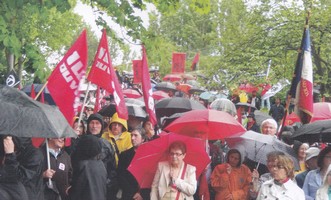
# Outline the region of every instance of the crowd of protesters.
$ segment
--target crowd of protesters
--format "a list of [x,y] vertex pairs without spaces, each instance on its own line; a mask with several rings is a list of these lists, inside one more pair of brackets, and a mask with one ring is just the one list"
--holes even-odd
[[[119,117],[116,112],[112,117],[103,116],[97,113],[93,113],[93,108],[90,103],[86,107],[83,119],[75,118],[72,126],[78,137],[67,142],[64,138],[49,139],[37,147],[33,146],[30,138],[22,138],[1,136],[0,149],[0,156],[2,161],[0,167],[0,199],[10,200],[132,200],[150,199],[154,200],[173,199],[205,199],[228,200],[259,199],[277,199],[281,200],[292,199],[317,199],[324,200],[331,199],[331,147],[321,148],[296,141],[286,140],[286,133],[280,140],[293,146],[301,169],[295,169],[293,160],[282,152],[275,151],[267,154],[267,165],[255,170],[256,165],[245,158],[245,154],[238,149],[229,149],[224,141],[209,141],[211,164],[208,168],[210,172],[207,176],[207,192],[201,190],[200,178],[195,176],[195,167],[185,163],[186,148],[185,144],[176,141],[169,146],[169,160],[158,164],[153,182],[150,189],[142,189],[133,175],[129,172],[128,168],[137,150],[141,144],[157,139],[160,128],[154,126],[147,118],[136,123],[131,123]],[[268,112],[272,117],[257,125],[254,110],[261,110],[261,100],[258,96],[256,91],[252,91],[249,97],[241,94],[234,95],[230,98],[233,103],[238,103],[245,99],[252,109],[244,109],[242,119],[246,119],[246,128],[259,133],[276,137],[284,115],[284,108],[281,104],[281,100],[278,96]],[[203,99],[199,99],[197,95],[188,94],[180,90],[175,92],[171,90],[169,96],[179,96],[198,100],[207,107],[211,102]],[[139,87],[132,84],[128,76],[122,83],[126,87],[133,87],[139,91]],[[107,96],[103,106],[107,106],[112,100]],[[159,76],[156,72],[153,77],[156,82],[161,81]],[[46,145],[50,148],[47,154]]]

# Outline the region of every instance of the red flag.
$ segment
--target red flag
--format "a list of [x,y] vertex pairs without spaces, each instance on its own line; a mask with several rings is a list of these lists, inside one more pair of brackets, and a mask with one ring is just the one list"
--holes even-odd
[[199,61],[200,56],[199,53],[196,53],[195,57],[194,58],[191,66],[191,70],[194,71],[197,69],[197,64]]
[[41,95],[40,101],[41,103],[45,103],[44,92],[42,92]]
[[108,45],[106,31],[104,28],[103,32],[94,61],[87,79],[91,82],[103,88],[114,96],[114,100],[116,105],[116,110],[120,118],[124,119],[128,119],[128,113],[127,108],[125,104],[124,98],[121,86],[119,82],[114,69],[112,66]]
[[100,98],[101,93],[100,88],[100,86],[98,86],[96,92],[96,98],[94,108],[94,113],[97,113],[101,108],[101,99],[103,98]]
[[30,95],[30,97],[33,99],[35,99],[36,95],[34,85],[33,83],[31,86]]
[[142,60],[132,60],[133,66],[133,83],[136,84],[141,83],[142,81]]
[[172,73],[184,73],[185,71],[185,66],[186,54],[184,53],[173,53],[172,58]]
[[154,126],[157,122],[156,116],[155,113],[154,101],[153,96],[152,98],[153,92],[151,86],[149,71],[148,67],[148,63],[147,59],[146,50],[144,46],[142,46],[143,55],[142,58],[142,88],[144,99],[145,104],[146,106],[146,110],[149,115],[149,119]]
[[87,45],[86,30],[84,30],[76,41],[71,47],[53,71],[48,79],[48,83],[47,87],[56,104],[67,120],[71,125],[75,115],[78,111],[78,107],[80,102],[80,96],[79,85],[80,81],[84,76],[86,72],[87,60],[88,59],[87,52]]

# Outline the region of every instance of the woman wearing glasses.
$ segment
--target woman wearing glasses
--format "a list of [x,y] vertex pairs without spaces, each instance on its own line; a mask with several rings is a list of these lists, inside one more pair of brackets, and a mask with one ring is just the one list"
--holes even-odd
[[271,172],[273,179],[270,180],[263,183],[261,187],[258,195],[257,200],[264,200],[262,199],[274,200],[278,199],[285,200],[302,200],[306,198],[302,189],[298,187],[296,183],[291,180],[294,178],[294,164],[290,157],[286,155],[278,155],[274,166],[270,166]]
[[211,177],[211,185],[216,193],[215,199],[220,200],[244,200],[248,199],[248,193],[250,185],[252,178],[251,173],[248,167],[241,163],[243,159],[239,150],[235,149],[230,149],[227,155],[226,163],[220,164],[216,166],[212,173]]
[[185,163],[183,160],[186,154],[186,146],[184,142],[176,141],[171,143],[169,147],[169,160],[159,163],[151,188],[151,200],[194,200],[193,196],[196,191],[197,186],[196,175],[195,173],[196,169],[195,167]]

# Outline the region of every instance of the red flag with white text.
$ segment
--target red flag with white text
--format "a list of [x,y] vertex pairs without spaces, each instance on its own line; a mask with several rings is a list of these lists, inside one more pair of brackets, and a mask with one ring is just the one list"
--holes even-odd
[[154,125],[158,122],[157,121],[155,113],[154,101],[153,96],[152,98],[153,92],[151,86],[150,76],[148,67],[148,63],[147,59],[146,50],[144,46],[142,46],[143,55],[142,58],[142,88],[144,99],[145,104],[147,113],[148,113],[150,122]]
[[197,69],[197,65],[199,61],[200,56],[199,53],[196,53],[195,57],[194,58],[191,66],[191,70],[194,71]]
[[101,99],[102,99],[101,95],[100,86],[98,86],[96,92],[96,98],[94,108],[94,113],[97,113],[100,109],[101,111]]
[[110,93],[114,96],[114,101],[116,105],[116,110],[120,118],[124,119],[128,119],[128,113],[127,108],[125,104],[124,97],[121,86],[119,82],[114,69],[112,65],[110,54],[108,48],[108,43],[107,39],[106,30],[104,29],[98,48],[97,52],[94,59],[94,63],[93,63],[87,79],[91,82],[101,87]]
[[133,72],[133,82],[134,84],[138,84],[142,82],[142,60],[132,60]]
[[79,84],[81,79],[84,78],[86,71],[88,55],[87,50],[87,43],[86,30],[84,30],[79,37],[67,52],[62,59],[58,64],[48,79],[47,87],[50,93],[56,104],[67,120],[69,124],[72,124],[73,118],[78,111],[78,107],[80,102],[80,97]]
[[185,68],[186,54],[184,53],[173,53],[172,56],[172,71],[173,75],[175,73],[183,73],[185,72]]

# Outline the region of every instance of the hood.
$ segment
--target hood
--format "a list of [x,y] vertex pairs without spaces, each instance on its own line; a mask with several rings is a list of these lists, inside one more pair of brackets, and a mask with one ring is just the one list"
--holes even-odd
[[238,152],[240,155],[240,162],[239,166],[241,166],[241,164],[242,164],[244,160],[246,155],[245,152],[245,147],[242,145],[237,145],[235,149],[230,149],[226,156],[226,162],[228,162],[229,153]]
[[103,131],[104,127],[104,123],[102,115],[101,115],[97,113],[93,113],[95,114],[91,114],[87,120],[87,134],[91,134],[89,128],[89,123],[93,120],[98,120],[102,125],[102,127],[100,133],[97,135],[101,137],[101,135]]
[[124,132],[128,130],[128,128],[127,121],[125,119],[119,118],[117,113],[115,113],[112,117],[110,122],[109,124],[109,128],[111,124],[115,122],[118,123],[122,124],[123,125],[123,129],[122,132]]

